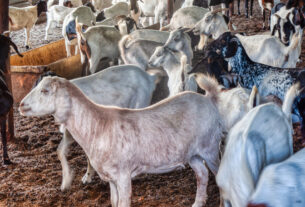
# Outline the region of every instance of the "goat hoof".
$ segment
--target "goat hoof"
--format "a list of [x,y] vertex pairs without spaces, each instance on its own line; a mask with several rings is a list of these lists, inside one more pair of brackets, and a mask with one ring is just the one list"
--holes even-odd
[[72,170],[71,173],[67,175],[63,175],[63,179],[62,181],[61,188],[60,188],[62,192],[69,190],[71,186],[74,176],[74,172]]
[[25,47],[27,50],[30,49],[30,48],[27,44]]
[[4,161],[4,165],[9,165],[13,163],[8,159],[4,159],[3,163]]
[[62,184],[60,189],[61,189],[62,192],[64,192],[70,189],[71,184]]

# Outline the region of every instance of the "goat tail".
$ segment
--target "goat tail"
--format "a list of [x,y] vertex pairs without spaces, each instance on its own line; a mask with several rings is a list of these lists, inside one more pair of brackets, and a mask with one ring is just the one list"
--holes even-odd
[[84,39],[82,40],[86,41],[86,39],[82,31],[82,24],[78,22],[78,17],[76,17],[75,22],[75,26],[76,32],[80,35],[81,39]]
[[19,53],[18,48],[15,43],[11,40],[12,39],[8,37],[9,44],[10,44],[18,55],[18,56],[23,57],[23,55]]
[[251,93],[249,98],[248,107],[249,110],[255,107],[255,106],[259,105],[259,97],[258,90],[256,86],[253,86]]
[[297,84],[292,85],[286,93],[282,107],[282,109],[289,121],[291,121],[291,112],[293,103],[295,98],[299,95],[300,91],[300,83],[295,83]]
[[215,78],[210,76],[205,75],[201,73],[198,73],[194,74],[195,79],[198,85],[201,89],[205,90],[207,96],[208,96],[214,101],[212,102],[217,102],[218,96],[219,91],[220,93],[221,88],[219,84]]
[[123,60],[125,64],[127,64],[127,60],[125,54],[125,50],[127,49],[126,45],[127,41],[131,38],[130,37],[129,35],[124,35],[120,41],[119,42],[119,48],[122,60]]

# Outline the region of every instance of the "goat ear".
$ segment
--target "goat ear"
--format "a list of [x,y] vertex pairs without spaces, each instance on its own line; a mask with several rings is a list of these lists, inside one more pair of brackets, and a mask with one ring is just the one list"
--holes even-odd
[[293,20],[292,20],[294,25],[300,25],[301,23],[301,15],[299,10],[297,9],[295,9],[293,13],[294,13]]
[[225,58],[227,58],[231,57],[235,55],[238,48],[238,41],[239,41],[237,37],[232,37],[234,38],[231,38],[230,42],[229,42],[227,51],[225,55]]

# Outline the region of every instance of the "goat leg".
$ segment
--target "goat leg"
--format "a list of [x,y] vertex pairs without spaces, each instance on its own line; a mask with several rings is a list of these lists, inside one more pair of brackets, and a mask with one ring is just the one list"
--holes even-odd
[[250,0],[250,18],[252,18],[253,14],[253,4],[254,0]]
[[264,8],[263,11],[263,29],[266,29],[265,22],[265,16],[266,12]]
[[61,163],[62,167],[62,179],[61,190],[64,191],[70,188],[71,184],[73,180],[73,173],[70,169],[66,156],[68,152],[69,148],[69,147],[73,142],[74,141],[72,136],[68,130],[65,130],[63,138],[60,143],[57,150],[58,157]]
[[113,182],[111,181],[109,182],[110,186],[111,196],[111,201],[112,207],[117,207],[118,205],[118,193],[116,184]]
[[246,14],[246,18],[249,18],[249,13],[248,0],[245,0],[245,8]]
[[131,184],[131,179],[130,174],[126,173],[120,173],[120,175],[118,175],[118,178],[115,183],[116,183],[117,190],[118,194],[118,206],[121,207],[125,207],[130,206],[131,202],[132,189]]
[[234,2],[230,2],[232,3],[229,3],[229,17],[232,17],[234,13]]
[[240,0],[238,0],[237,6],[238,8],[238,15],[242,14],[240,12]]
[[6,115],[1,121],[1,132],[2,138],[3,154],[3,161],[5,165],[11,164],[11,160],[10,162],[7,151],[7,144],[6,129]]
[[90,161],[87,157],[87,170],[85,174],[82,179],[83,184],[91,183],[92,181],[92,177],[94,176],[95,172],[95,171],[91,164],[90,165]]
[[200,207],[204,205],[205,205],[207,197],[206,188],[207,190],[208,180],[208,170],[206,166],[204,161],[198,156],[194,156],[196,157],[191,158],[191,160],[189,163],[189,164],[194,171],[197,179],[197,190],[196,194],[195,203],[191,206],[194,207]]

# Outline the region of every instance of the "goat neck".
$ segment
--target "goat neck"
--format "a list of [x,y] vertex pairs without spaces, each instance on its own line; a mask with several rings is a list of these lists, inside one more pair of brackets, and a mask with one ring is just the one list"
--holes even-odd
[[91,147],[89,143],[92,143],[92,141],[100,136],[102,132],[109,130],[109,124],[112,122],[110,116],[109,112],[101,106],[96,105],[84,96],[80,90],[70,83],[67,88],[70,99],[70,103],[73,103],[66,110],[69,110],[68,116],[64,124],[65,128],[68,129],[74,138],[84,150],[88,156],[90,155]]
[[179,61],[178,60],[172,52],[171,52],[167,54],[170,58],[162,64],[164,69],[167,73],[169,78],[168,82],[168,86],[170,91],[170,96],[176,95],[178,93],[182,91],[183,91],[183,84],[182,75],[183,73],[182,68]]

